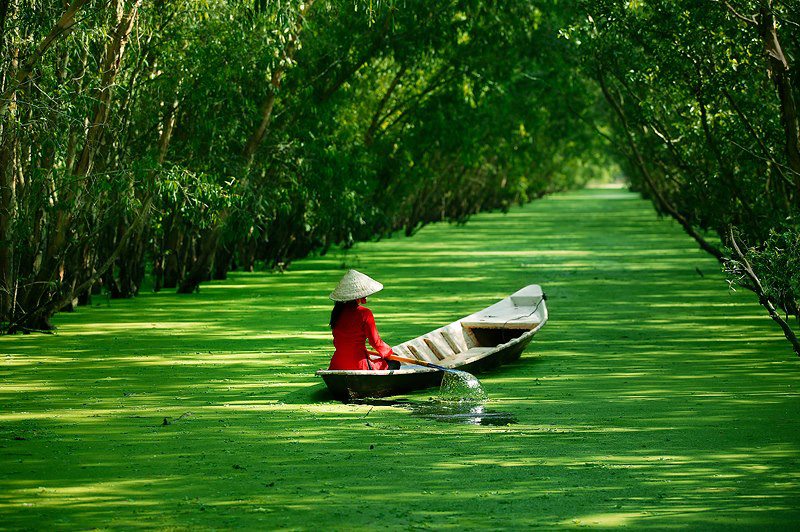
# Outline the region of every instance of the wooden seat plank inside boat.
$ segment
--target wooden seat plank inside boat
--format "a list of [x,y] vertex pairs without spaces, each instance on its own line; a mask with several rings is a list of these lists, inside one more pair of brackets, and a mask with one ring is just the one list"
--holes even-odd
[[402,345],[395,346],[393,349],[394,352],[399,355],[408,358],[414,358],[415,356],[406,346],[401,344]]
[[424,342],[417,339],[410,343],[406,344],[408,348],[416,359],[425,361],[435,363],[439,360],[430,349]]
[[[457,354],[462,351],[466,350],[466,344],[464,343],[462,348],[462,344],[458,342],[452,333],[446,329],[441,332],[443,338],[448,345],[451,349],[454,354]],[[458,335],[461,339],[463,344],[463,335]]]
[[493,347],[474,347],[451,357],[442,362],[444,366],[454,368],[462,365],[469,360],[480,356],[494,349]]
[[424,341],[428,347],[434,354],[438,359],[438,360],[442,360],[453,354],[447,347],[445,347],[444,343],[438,340],[434,334],[425,338],[424,337]]

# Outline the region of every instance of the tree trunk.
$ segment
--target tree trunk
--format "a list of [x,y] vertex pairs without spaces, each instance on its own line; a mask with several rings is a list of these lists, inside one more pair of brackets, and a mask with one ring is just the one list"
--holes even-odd
[[296,46],[302,27],[305,15],[313,4],[315,0],[307,0],[301,11],[295,24],[295,29],[290,38],[289,44],[283,54],[284,66],[279,65],[273,70],[270,82],[271,88],[260,106],[260,119],[256,128],[246,142],[243,152],[243,156],[246,170],[251,167],[256,151],[263,140],[270,122],[275,100],[284,74],[295,54]]
[[258,239],[251,229],[251,233],[247,238],[242,247],[241,257],[240,258],[242,270],[248,272],[253,272],[255,264],[256,256],[258,245]]
[[283,74],[283,69],[276,69],[272,74],[270,84],[273,87],[262,103],[260,110],[260,121],[257,127],[248,140],[245,146],[243,153],[246,168],[250,168],[254,159],[255,153],[263,139],[270,121],[272,112]]
[[45,38],[25,61],[24,65],[17,71],[0,97],[0,120],[5,120],[8,109],[12,98],[20,87],[27,79],[33,71],[34,67],[56,40],[66,35],[75,22],[75,16],[80,9],[91,0],[73,0],[61,17]]
[[5,35],[5,23],[8,15],[9,7],[10,0],[0,0],[0,49],[4,49]]
[[123,15],[116,28],[111,41],[107,46],[102,66],[102,75],[100,87],[95,95],[96,105],[93,119],[88,131],[81,156],[74,169],[73,174],[80,177],[88,175],[92,168],[93,162],[107,125],[113,93],[113,85],[119,72],[127,41],[134,24],[142,0],[137,0],[127,13]]
[[[15,298],[15,276],[13,272],[14,252],[13,223],[16,217],[16,173],[14,151],[17,126],[15,118],[16,104],[16,93],[10,95],[9,106],[9,119],[3,126],[0,141],[0,323],[11,323],[13,313],[13,302]],[[11,70],[15,69],[17,65],[16,53],[13,53],[11,63]]]
[[793,86],[790,74],[791,70],[778,38],[777,27],[773,11],[771,0],[762,0],[759,21],[759,32],[763,41],[767,55],[768,71],[777,91],[780,102],[781,120],[784,129],[785,143],[785,149],[789,166],[794,171],[795,197],[800,196],[800,125],[798,121],[798,113]]
[[153,260],[153,271],[152,273],[154,280],[153,292],[158,292],[161,290],[163,281],[163,257],[157,254]]
[[383,114],[385,108],[393,93],[400,81],[406,69],[405,65],[401,65],[400,69],[398,70],[374,113],[369,127],[364,137],[364,142],[368,147],[373,142],[375,133],[387,116]]
[[[89,128],[82,153],[73,170],[72,175],[78,178],[86,177],[90,172],[95,154],[102,134],[106,128],[112,100],[112,86],[120,67],[125,45],[136,17],[141,0],[137,0],[127,14],[122,16],[114,32],[113,37],[105,48],[101,86],[95,95],[96,107],[95,105],[94,119]],[[41,298],[45,296],[46,287],[53,277],[48,274],[64,267],[59,265],[66,245],[67,232],[80,208],[79,199],[81,195],[81,189],[79,184],[74,188],[68,187],[59,199],[54,228],[45,253],[46,266],[36,280],[41,287],[32,294],[27,304],[38,309],[41,305]]]
[[12,231],[12,225],[15,218],[15,207],[16,203],[15,196],[15,171],[12,161],[7,160],[10,155],[9,137],[11,133],[10,127],[5,129],[0,150],[0,322],[11,322],[12,302],[14,298],[14,276],[12,271],[14,255],[14,241]]
[[222,231],[220,225],[207,233],[200,246],[200,250],[192,268],[181,282],[176,293],[185,294],[195,292],[198,288],[199,284],[209,278],[214,258]]
[[217,251],[214,258],[214,266],[212,278],[214,280],[223,280],[227,279],[227,273],[228,273],[232,257],[231,251],[224,245],[218,247]]
[[144,260],[144,238],[146,233],[144,228],[132,237],[127,247],[126,252],[121,256],[120,263],[120,271],[119,275],[120,287],[123,297],[130,298],[138,295],[145,275]]
[[176,288],[181,275],[179,260],[179,253],[184,239],[181,230],[179,216],[173,212],[168,219],[169,221],[165,229],[166,233],[164,239],[163,247],[161,251],[163,276],[162,288]]
[[[134,23],[141,0],[136,0],[128,12],[121,15],[112,36],[104,49],[101,64],[101,85],[94,95],[95,106],[81,154],[74,166],[70,169],[73,179],[59,189],[58,197],[52,193],[53,209],[48,238],[42,254],[41,265],[34,268],[39,271],[34,275],[32,288],[26,291],[22,307],[28,313],[18,317],[11,323],[11,327],[29,327],[31,323],[48,320],[49,316],[71,302],[77,294],[89,289],[114,261],[122,249],[118,246],[112,254],[112,258],[97,270],[85,277],[86,270],[82,269],[80,257],[76,257],[68,236],[71,230],[82,235],[84,215],[91,214],[90,208],[80,205],[85,178],[90,174],[94,157],[107,125],[112,101],[112,87],[120,68],[126,42]],[[40,46],[28,62],[36,61],[55,38],[66,32],[73,23],[75,11],[89,0],[73,0],[70,8],[72,12],[64,15],[51,33],[52,39]],[[5,115],[8,107],[0,108],[0,114]],[[142,210],[149,211],[150,199]],[[9,87],[5,92],[16,91],[17,87]],[[14,79],[22,80],[30,74],[25,74],[21,79],[19,75]],[[126,241],[130,234],[130,226],[126,232]],[[133,227],[143,220],[139,217]]]

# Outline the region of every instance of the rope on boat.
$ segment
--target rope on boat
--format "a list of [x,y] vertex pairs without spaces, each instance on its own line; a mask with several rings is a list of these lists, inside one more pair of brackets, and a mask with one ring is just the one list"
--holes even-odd
[[517,320],[523,318],[529,317],[536,313],[539,307],[547,298],[546,293],[542,292],[542,296],[539,301],[531,312],[525,315],[520,316],[516,316],[506,321],[503,325],[501,336],[504,341],[500,343],[505,343],[510,340],[505,339],[507,328],[506,330],[506,326],[512,321]]

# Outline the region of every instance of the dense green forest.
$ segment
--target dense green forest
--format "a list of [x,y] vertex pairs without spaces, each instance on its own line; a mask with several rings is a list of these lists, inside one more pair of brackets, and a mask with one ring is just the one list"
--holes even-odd
[[113,298],[134,297],[149,274],[156,288],[192,292],[205,280],[225,278],[227,271],[285,267],[292,259],[403,230],[408,234],[435,220],[463,221],[481,210],[504,209],[554,191],[582,187],[589,179],[618,172],[719,260],[733,286],[751,289],[800,355],[796,331],[800,290],[800,130],[797,107],[800,6],[796,1],[740,0],[698,3],[685,0],[445,2],[400,1],[139,0],[0,1],[0,124],[0,324],[3,332],[48,330],[53,313],[88,301],[103,289]]

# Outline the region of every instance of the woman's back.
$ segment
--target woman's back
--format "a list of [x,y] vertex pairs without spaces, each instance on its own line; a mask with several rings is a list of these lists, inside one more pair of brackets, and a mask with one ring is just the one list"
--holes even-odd
[[[355,270],[348,270],[330,296],[335,303],[331,316],[330,326],[333,332],[335,351],[328,369],[335,370],[356,370],[387,369],[389,365],[386,359],[393,354],[391,348],[379,337],[372,312],[361,304],[366,303],[366,298],[382,289],[384,285]],[[382,359],[371,362],[364,341],[369,341],[371,345]],[[393,365],[399,366],[397,362],[392,361]]]
[[383,342],[378,333],[372,312],[366,307],[356,304],[345,305],[341,311],[332,330],[335,350],[329,369],[361,370],[376,369],[384,369],[385,362],[381,360],[373,362],[369,361],[365,341],[369,341],[382,357],[391,354],[391,348]]

